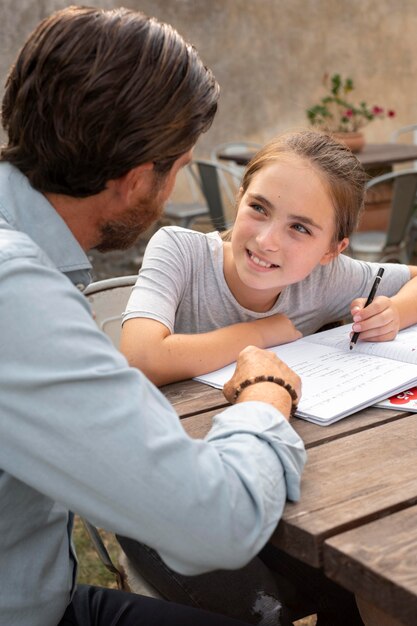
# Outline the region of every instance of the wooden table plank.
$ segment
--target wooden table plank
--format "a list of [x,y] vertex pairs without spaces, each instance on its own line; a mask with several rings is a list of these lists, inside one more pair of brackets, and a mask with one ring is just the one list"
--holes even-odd
[[[221,391],[192,380],[188,380],[162,387],[161,390],[167,398],[173,405],[183,422],[184,426],[191,436],[203,438],[211,427],[211,420],[214,415],[226,407],[227,403]],[[307,448],[314,447],[342,437],[387,423],[396,420],[404,418],[405,413],[400,411],[370,407],[355,414],[328,426],[324,427],[296,418],[291,421],[293,427],[303,440]]]
[[376,605],[406,625],[413,626],[417,625],[417,506],[413,506],[384,518],[326,540],[323,553],[325,574],[329,577],[371,603]]
[[228,404],[223,394],[222,390],[213,388],[193,380],[187,380],[167,385],[160,388],[162,392],[174,407],[181,418],[184,417],[209,410],[213,408],[221,408],[227,406]]
[[310,449],[301,484],[301,500],[297,503],[288,503],[277,529],[272,539],[273,543],[298,559],[316,567],[321,567],[323,542],[330,537],[387,515],[417,503],[417,473],[415,469],[417,442],[417,415],[406,415],[404,418],[344,437]]
[[[319,426],[301,419],[295,418],[290,421],[294,429],[300,436],[303,440],[307,449],[330,442],[335,440],[370,428],[374,428],[390,422],[402,419],[407,415],[403,412],[392,410],[386,410],[370,407],[331,425],[326,427]],[[190,436],[197,438],[203,438],[207,433],[211,427],[213,416],[223,410],[225,406],[219,406],[218,408],[191,415],[180,416],[183,426]]]
[[294,428],[303,440],[307,449],[322,445],[341,438],[366,430],[377,427],[390,422],[403,419],[406,414],[398,410],[382,409],[375,407],[370,407],[327,426],[320,426],[295,417],[291,423]]

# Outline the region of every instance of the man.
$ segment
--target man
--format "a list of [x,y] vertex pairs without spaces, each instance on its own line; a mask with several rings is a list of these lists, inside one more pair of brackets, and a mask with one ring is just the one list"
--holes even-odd
[[287,421],[294,400],[279,381],[267,381],[267,376],[283,379],[301,395],[298,377],[273,355],[250,347],[241,354],[234,377],[225,388],[225,396],[236,404],[217,416],[205,441],[193,441],[185,434],[175,413],[162,395],[139,371],[133,370],[97,328],[81,290],[88,284],[90,266],[85,251],[128,247],[160,214],[173,186],[178,169],[187,163],[198,136],[210,126],[217,107],[218,87],[210,71],[204,67],[196,52],[170,27],[132,11],[68,7],[41,22],[24,45],[7,81],[1,118],[9,139],[2,151],[0,167],[0,309],[2,326],[0,372],[0,624],[21,626],[166,624],[233,625],[241,622],[186,607],[111,590],[75,586],[76,566],[70,540],[73,510],[96,524],[154,547],[168,565],[183,574],[195,574],[219,568],[237,568],[248,562],[267,542],[281,514],[286,498],[297,499],[305,453],[302,443]]

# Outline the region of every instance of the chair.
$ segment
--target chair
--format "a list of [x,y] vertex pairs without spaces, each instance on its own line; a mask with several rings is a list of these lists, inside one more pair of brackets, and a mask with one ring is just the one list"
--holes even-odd
[[[227,142],[218,144],[212,149],[210,157],[212,161],[219,162],[226,160],[224,159],[219,160],[220,155],[225,156],[229,154],[232,155],[242,153],[248,153],[255,152],[263,146],[257,142],[245,141],[236,141],[234,142]],[[244,168],[234,162],[231,157],[231,167],[236,168],[236,170],[241,172]]]
[[[220,155],[224,156],[230,154],[230,155],[242,153],[248,153],[255,152],[262,147],[259,143],[248,141],[237,141],[233,142],[227,142],[216,145],[210,154],[211,161],[224,164],[224,159],[219,159]],[[234,202],[234,190],[232,185],[231,187],[221,171],[219,173],[221,181],[226,191],[226,193],[230,202]],[[236,176],[241,179],[243,175],[245,167],[234,162],[231,157],[228,167],[235,171]]]
[[412,250],[410,243],[410,230],[415,209],[415,201],[417,190],[417,171],[412,169],[388,173],[374,178],[367,183],[367,190],[388,181],[393,183],[390,220],[387,231],[365,231],[353,233],[350,238],[349,253],[352,257],[368,261],[391,262],[409,263]]
[[102,280],[92,283],[85,289],[84,294],[88,298],[95,316],[96,323],[105,334],[109,336],[115,346],[119,347],[121,328],[121,317],[126,305],[132,289],[137,279],[137,275],[129,275]]
[[[137,279],[137,275],[129,275],[102,280],[92,283],[85,289],[84,294],[89,300],[95,316],[95,320],[101,330],[109,336],[116,348],[119,346],[121,329],[121,318],[132,289]],[[124,560],[123,567],[119,569],[113,562],[103,541],[98,529],[87,520],[81,518],[92,543],[102,563],[116,578],[118,589],[131,590],[131,574],[128,563]],[[135,572],[134,577],[135,591],[154,597],[160,597],[157,591],[142,578],[139,573]]]
[[[401,136],[406,135],[411,135],[411,143],[416,144],[417,146],[417,124],[412,124],[405,126],[401,127],[392,133],[391,138],[391,143],[398,143]],[[417,161],[413,161],[413,168],[417,170]]]
[[417,124],[413,124],[405,126],[404,126],[394,131],[391,135],[391,142],[393,143],[397,143],[401,135],[412,133],[412,143],[417,144]]
[[199,181],[190,165],[186,165],[178,174],[176,188],[178,189],[182,187],[182,191],[186,193],[191,200],[183,201],[177,201],[169,200],[164,209],[164,216],[178,225],[187,229],[198,217],[208,216],[209,211],[207,205],[204,201],[204,196],[201,189]]
[[[412,143],[417,145],[417,124],[413,124],[401,127],[392,133],[391,138],[391,143],[397,143],[403,135],[407,135],[411,136]],[[417,217],[415,216],[412,221],[410,232],[410,249],[412,255],[414,252],[417,239]],[[417,160],[413,162],[413,168],[417,171]],[[417,196],[416,198],[416,209],[417,207]]]
[[231,225],[234,216],[229,216],[234,208],[237,195],[241,181],[241,175],[234,169],[209,160],[201,160],[195,159],[191,165],[198,174],[202,190],[206,200],[211,220],[215,228],[220,231],[226,230]]
[[104,566],[115,576],[118,589],[128,591],[129,589],[127,582],[126,576],[124,571],[120,570],[114,565],[107,549],[97,528],[85,519],[84,518],[80,518],[99,557]]

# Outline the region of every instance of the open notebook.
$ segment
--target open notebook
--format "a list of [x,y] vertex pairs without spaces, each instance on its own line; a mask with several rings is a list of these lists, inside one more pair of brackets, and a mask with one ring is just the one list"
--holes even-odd
[[[351,325],[346,325],[305,337],[297,341],[270,349],[291,367],[302,378],[302,395],[296,416],[321,425],[327,425],[390,396],[417,385],[417,324],[400,332],[394,342],[370,343],[358,341],[353,350],[349,349]],[[196,380],[221,389],[224,384],[233,374],[235,367],[235,362],[219,370],[197,377]]]

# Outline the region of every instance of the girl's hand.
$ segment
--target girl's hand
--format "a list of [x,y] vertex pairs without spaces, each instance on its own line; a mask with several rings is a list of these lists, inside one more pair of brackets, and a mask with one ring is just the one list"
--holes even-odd
[[302,337],[302,333],[296,329],[294,325],[288,317],[282,314],[274,314],[272,316],[256,320],[250,323],[255,324],[261,335],[260,347],[266,348],[286,343],[291,342]]
[[366,298],[358,298],[353,301],[351,305],[351,313],[353,320],[352,332],[360,332],[360,340],[376,342],[389,341],[394,340],[400,328],[400,316],[398,308],[394,302],[389,298],[385,296],[377,296],[371,304],[364,308]]

